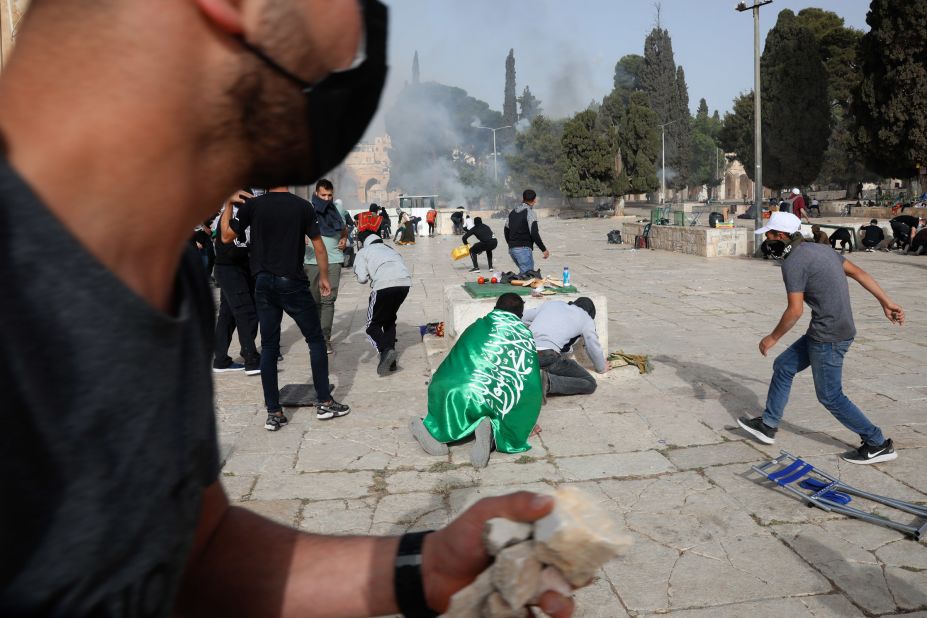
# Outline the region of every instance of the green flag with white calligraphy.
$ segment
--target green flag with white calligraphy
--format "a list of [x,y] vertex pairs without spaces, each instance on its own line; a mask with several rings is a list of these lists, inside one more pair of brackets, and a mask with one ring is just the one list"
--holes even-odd
[[437,440],[446,443],[463,439],[472,434],[483,417],[491,419],[496,449],[507,454],[530,450],[527,440],[538,418],[542,402],[539,364],[534,340],[530,331],[516,315],[506,311],[494,310],[467,328],[434,374],[428,390],[428,412],[423,424]]

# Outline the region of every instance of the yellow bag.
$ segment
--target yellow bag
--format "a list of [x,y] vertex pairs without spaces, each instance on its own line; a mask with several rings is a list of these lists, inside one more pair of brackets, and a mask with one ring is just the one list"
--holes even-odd
[[454,260],[458,260],[470,256],[470,250],[468,244],[464,244],[455,248],[451,252],[451,256]]

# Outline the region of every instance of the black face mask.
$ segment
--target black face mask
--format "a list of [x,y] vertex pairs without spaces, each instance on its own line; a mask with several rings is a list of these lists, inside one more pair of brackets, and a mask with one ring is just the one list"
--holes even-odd
[[314,84],[307,82],[283,67],[253,44],[241,38],[237,38],[242,45],[275,72],[300,87],[308,100],[307,120],[312,146],[312,159],[299,177],[289,179],[288,185],[310,185],[339,165],[363,136],[378,107],[387,76],[386,49],[388,10],[379,0],[360,0],[364,16],[366,39],[364,60],[357,66],[345,71],[333,73]]

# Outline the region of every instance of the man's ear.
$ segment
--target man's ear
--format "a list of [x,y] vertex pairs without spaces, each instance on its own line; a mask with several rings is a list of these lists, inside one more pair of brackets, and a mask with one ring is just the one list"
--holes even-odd
[[214,24],[218,28],[232,35],[241,35],[243,32],[242,9],[242,4],[241,0],[194,0],[196,5],[206,18]]

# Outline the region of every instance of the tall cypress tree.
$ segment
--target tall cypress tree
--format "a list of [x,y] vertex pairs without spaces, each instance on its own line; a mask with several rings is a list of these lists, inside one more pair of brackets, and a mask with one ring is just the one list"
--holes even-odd
[[420,71],[419,58],[417,50],[414,53],[412,68],[412,84],[420,84]]
[[525,86],[522,94],[517,100],[519,107],[519,113],[518,117],[519,121],[525,120],[530,122],[537,116],[542,114],[542,108],[540,100],[532,94],[529,86]]
[[658,124],[666,124],[666,157],[667,165],[673,172],[673,185],[678,187],[686,184],[686,171],[688,167],[690,136],[690,132],[687,89],[683,72],[678,71],[674,59],[671,39],[667,30],[663,29],[658,24],[645,39],[644,57],[640,72],[640,86],[647,96],[650,107],[657,115]]
[[927,79],[924,74],[927,63],[927,41],[924,36],[927,26],[927,1],[901,2],[886,0],[873,0],[866,18],[871,30],[862,37],[859,49],[863,79],[856,89],[852,107],[856,120],[856,138],[868,166],[885,177],[907,178],[915,175],[918,165],[927,165]]
[[518,120],[518,112],[516,90],[516,79],[514,50],[510,49],[505,61],[505,82],[504,97],[502,115],[502,126],[511,126],[512,128],[498,132],[498,142],[500,151],[511,151],[514,141],[516,130],[514,128]]
[[807,185],[814,181],[820,172],[831,131],[831,115],[829,102],[827,73],[821,58],[819,45],[813,33],[799,22],[791,10],[782,10],[775,26],[769,33],[761,60],[761,77],[763,81],[763,185],[775,188]]

